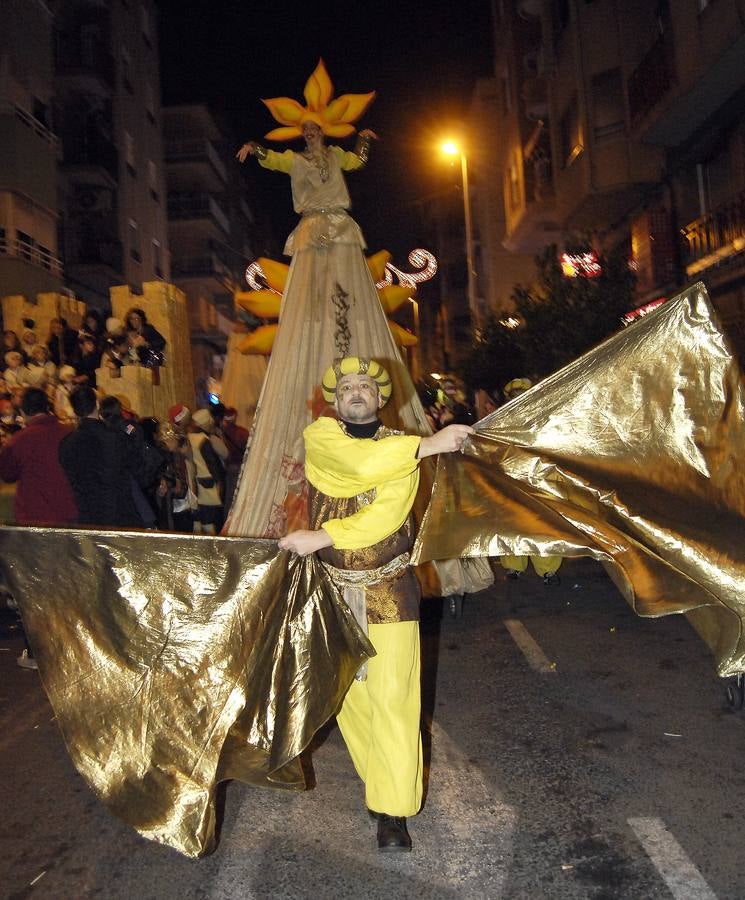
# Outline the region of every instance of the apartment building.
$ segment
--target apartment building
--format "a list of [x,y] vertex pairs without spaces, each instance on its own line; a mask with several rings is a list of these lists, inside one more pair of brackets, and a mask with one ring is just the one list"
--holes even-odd
[[516,253],[533,253],[552,242],[624,248],[637,274],[639,305],[674,294],[693,281],[703,278],[733,339],[745,350],[745,138],[742,130],[745,107],[745,16],[741,0],[499,0],[494,2],[496,76],[502,101],[494,128],[503,168],[502,191],[506,231],[500,245]]
[[53,71],[53,16],[47,5],[37,0],[5,0],[0,6],[0,295],[31,294],[60,291],[62,284],[62,270],[57,240],[57,160],[59,141],[52,128],[51,107],[54,88]]
[[244,270],[263,250],[264,243],[256,244],[258,232],[252,210],[246,198],[244,173],[234,159],[236,143],[205,106],[185,104],[165,107],[163,114],[168,196],[167,208],[170,245],[173,249],[172,281],[187,294],[195,374],[209,373],[219,378],[226,351],[228,337],[234,326],[233,292],[245,288]]
[[62,149],[58,177],[58,206],[60,217],[60,240],[67,284],[77,295],[98,308],[109,307],[109,287],[124,283],[139,291],[143,282],[170,278],[160,96],[160,83],[155,8],[152,0],[58,0],[52,4],[55,15],[55,119],[59,124]]

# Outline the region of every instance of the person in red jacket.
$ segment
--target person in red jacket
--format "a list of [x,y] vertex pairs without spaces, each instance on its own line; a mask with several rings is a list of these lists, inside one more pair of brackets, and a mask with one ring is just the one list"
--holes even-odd
[[21,409],[26,427],[14,435],[0,450],[0,480],[17,483],[15,502],[15,522],[20,525],[63,526],[73,524],[77,518],[77,508],[72,490],[58,459],[60,441],[74,430],[60,422],[49,410],[49,403],[46,393],[38,388],[28,387],[24,393],[21,404]]
[[[0,480],[17,484],[15,499],[15,522],[20,525],[64,526],[76,522],[78,512],[72,490],[58,459],[60,442],[74,429],[61,423],[49,410],[49,402],[45,391],[39,388],[29,387],[24,391],[21,406],[25,427],[14,435],[0,450]],[[17,661],[24,668],[37,668],[29,644]]]

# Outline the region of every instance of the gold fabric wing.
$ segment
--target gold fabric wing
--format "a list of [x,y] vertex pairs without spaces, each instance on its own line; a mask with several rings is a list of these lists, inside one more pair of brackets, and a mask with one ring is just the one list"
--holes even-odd
[[336,711],[361,662],[375,653],[315,557],[289,562],[273,541],[157,534],[10,527],[0,529],[0,546],[5,574],[18,601],[48,696],[75,766],[109,810],[147,837],[171,846],[189,856],[198,856],[212,847],[215,824],[214,791],[219,780],[231,778],[301,790],[306,784],[297,758],[319,727]]
[[745,607],[745,413],[743,383],[735,358],[718,326],[704,286],[699,283],[480,422],[463,458],[440,457],[432,497],[414,550],[414,560],[518,554],[590,556],[600,560],[635,611],[648,617],[684,611],[714,652],[720,676],[745,671],[745,643],[741,634]]

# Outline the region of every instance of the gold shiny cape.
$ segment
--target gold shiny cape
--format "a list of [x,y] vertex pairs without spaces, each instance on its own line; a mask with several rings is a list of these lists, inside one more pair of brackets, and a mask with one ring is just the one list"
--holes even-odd
[[432,495],[413,553],[414,562],[442,558],[533,554],[572,557],[587,555],[599,559],[634,610],[645,617],[684,612],[714,653],[720,676],[745,672],[745,422],[743,382],[735,358],[717,323],[704,286],[700,282],[481,421],[461,456],[440,456]]
[[7,527],[0,529],[0,557],[10,587],[18,601],[43,683],[75,766],[109,810],[144,835],[194,857],[212,848],[215,824],[214,792],[218,781],[229,778],[302,790],[305,784],[298,757],[316,731],[337,709],[361,662],[375,653],[315,557],[290,561],[288,553],[278,553],[275,541],[144,533]]

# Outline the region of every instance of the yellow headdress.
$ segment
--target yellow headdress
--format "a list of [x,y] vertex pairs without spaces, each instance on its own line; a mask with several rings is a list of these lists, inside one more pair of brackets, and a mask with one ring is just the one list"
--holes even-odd
[[527,378],[522,377],[520,378],[514,378],[504,386],[503,391],[506,398],[510,399],[528,390],[533,386],[531,380]]
[[322,381],[322,388],[324,399],[329,403],[334,403],[338,381],[345,375],[356,374],[364,374],[374,379],[377,383],[381,398],[385,404],[391,396],[392,390],[392,384],[389,374],[381,364],[372,359],[356,357],[336,358],[332,364],[325,372]]
[[281,141],[291,140],[302,136],[302,125],[311,120],[317,124],[325,135],[335,138],[344,138],[354,133],[355,129],[351,123],[357,121],[364,113],[376,96],[375,91],[365,94],[346,94],[332,100],[334,88],[322,59],[319,59],[318,65],[306,83],[304,92],[307,108],[291,98],[283,97],[263,100],[274,119],[284,127],[274,129],[265,135],[267,139]]

